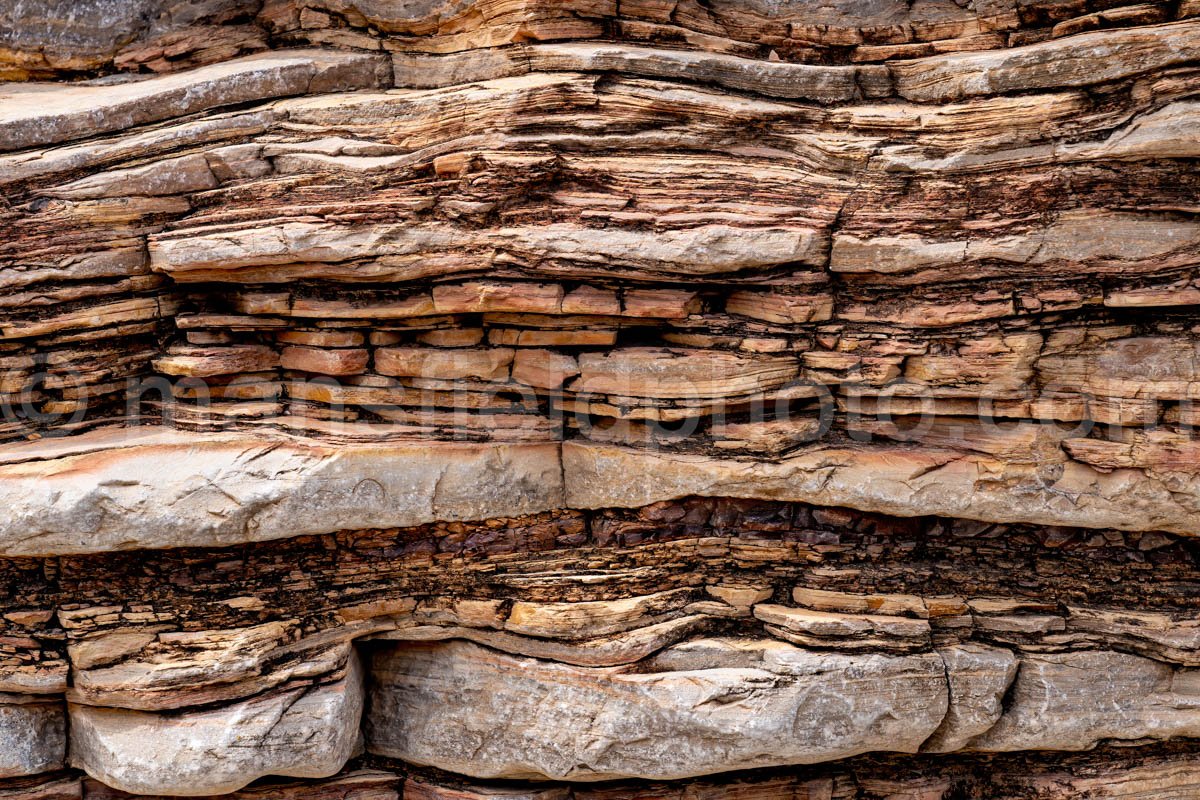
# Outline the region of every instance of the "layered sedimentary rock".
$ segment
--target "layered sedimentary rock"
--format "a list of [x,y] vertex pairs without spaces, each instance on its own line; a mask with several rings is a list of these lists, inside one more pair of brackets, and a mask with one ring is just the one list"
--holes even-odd
[[323,686],[285,684],[283,688],[227,705],[180,715],[80,705],[70,707],[72,763],[109,784],[140,794],[180,793],[184,786],[187,795],[212,795],[236,790],[263,774],[319,778],[338,772],[359,746],[358,725],[363,702],[361,675],[353,658],[339,681]]
[[0,14],[0,531],[0,800],[123,800],[134,795],[363,800],[713,798],[909,799],[1200,798],[1200,450],[1194,428],[1200,384],[1200,4],[1184,2],[724,2],[265,0],[25,2]]
[[[1169,534],[1021,525],[997,526],[936,517],[899,518],[800,504],[695,498],[647,507],[344,532],[227,547],[8,559],[2,576],[10,603],[4,685],[42,693],[45,710],[57,713],[42,739],[62,757],[64,727],[71,731],[70,762],[114,791],[191,796],[238,790],[258,775],[331,776],[363,749],[347,771],[374,764],[397,780],[409,774],[450,791],[443,769],[477,781],[556,781],[559,793],[692,791],[672,784],[584,789],[599,779],[677,781],[708,774],[711,790],[737,796],[749,772],[771,798],[811,779],[851,797],[869,797],[877,784],[915,792],[917,777],[895,778],[905,755],[941,797],[1053,786],[1080,798],[1094,785],[1186,797],[1200,768],[1191,745],[1200,701],[1200,550],[1194,538]],[[987,784],[977,773],[993,762],[1006,771]],[[1098,748],[1102,754],[1075,761],[1066,754]],[[771,773],[806,763],[813,772]],[[298,783],[300,793],[336,791]]]

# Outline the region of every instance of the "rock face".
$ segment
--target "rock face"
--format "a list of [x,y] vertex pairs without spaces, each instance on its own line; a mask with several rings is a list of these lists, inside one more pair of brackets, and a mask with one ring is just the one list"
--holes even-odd
[[323,686],[290,686],[229,705],[179,715],[77,705],[70,706],[72,764],[110,786],[132,793],[204,796],[234,791],[264,775],[322,778],[335,774],[356,751],[359,742],[358,725],[363,705],[362,682],[356,659],[351,660],[342,680]]
[[742,769],[829,761],[876,750],[915,752],[945,716],[947,694],[943,664],[935,655],[887,657],[811,653],[776,641],[727,644],[696,640],[696,666],[686,663],[690,654],[664,650],[659,656],[675,666],[671,671],[626,673],[549,664],[491,653],[470,643],[450,642],[423,647],[405,646],[376,656],[371,670],[375,690],[367,730],[369,749],[380,754],[480,777],[594,780],[628,777],[671,779]]
[[6,778],[52,771],[62,766],[66,750],[66,730],[64,710],[61,702],[37,702],[30,699],[25,702],[0,704],[0,777]]
[[[765,797],[849,785],[865,800],[882,785],[950,799],[968,790],[1034,797],[1044,784],[1083,799],[1093,787],[1173,798],[1195,783],[1200,597],[1195,539],[1170,534],[1020,525],[990,526],[946,518],[897,518],[801,504],[695,498],[636,510],[560,511],[523,517],[289,538],[242,546],[114,552],[63,559],[12,558],[3,563],[11,655],[0,674],[16,711],[40,710],[36,738],[23,727],[4,744],[21,777],[16,796],[55,796],[64,746],[63,693],[69,700],[70,763],[90,776],[82,791],[100,796],[192,796],[277,790],[246,784],[267,774],[310,778],[287,789],[302,795],[405,792],[398,773],[432,767],[478,780],[539,780],[545,792],[619,797],[684,790],[656,783],[709,775],[715,796],[740,796],[745,775],[771,768]],[[451,788],[438,773],[415,778],[414,797],[492,796],[489,784]],[[977,783],[980,770],[1002,770],[989,785]],[[1022,593],[1013,592],[1013,572],[1027,576]],[[1064,754],[1102,747],[1081,761]],[[370,663],[364,676],[356,666],[359,651]],[[363,777],[364,762],[383,774]],[[614,789],[613,779],[642,781]]]
[[[432,449],[411,442],[331,445],[317,441],[286,441],[223,435],[182,435],[156,427],[54,441],[58,457],[47,461],[23,445],[12,446],[0,460],[0,493],[10,512],[0,526],[0,541],[8,555],[45,555],[178,546],[222,546],[346,528],[401,527],[438,520],[475,519],[540,511],[563,505],[558,447],[546,444],[509,444],[481,447],[459,442]],[[156,463],[156,470],[147,474],[145,463]]]
[[1195,737],[1200,695],[1196,688],[1200,670],[1173,670],[1160,662],[1122,653],[1083,652],[1079,653],[1042,655],[1023,660],[1008,711],[999,723],[971,743],[980,750],[1038,749],[1039,745],[1063,749],[1087,749],[1106,738],[1168,738],[1172,736]]
[[131,797],[230,796],[245,800],[589,800],[758,798],[762,800],[1187,800],[1200,797],[1200,219],[1200,2],[877,0],[865,3],[615,0],[18,0],[0,5],[0,677],[0,800],[126,800]]

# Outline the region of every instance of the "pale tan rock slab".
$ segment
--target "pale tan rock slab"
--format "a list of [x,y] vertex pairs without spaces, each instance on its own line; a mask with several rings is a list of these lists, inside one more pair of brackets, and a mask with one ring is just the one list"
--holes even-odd
[[1169,24],[1089,33],[1041,42],[1033,45],[974,53],[955,53],[893,64],[891,68],[897,94],[907,99],[924,102],[943,102],[978,96],[1051,88],[1087,86],[1120,79],[1186,62],[1200,55],[1200,22],[1190,20]]
[[389,79],[380,72],[384,62],[376,55],[315,50],[283,50],[240,58],[191,71],[115,85],[10,84],[0,89],[0,151],[50,144],[119,130],[223,106],[314,92],[343,91],[384,85]]
[[995,726],[969,743],[969,749],[996,752],[1027,750],[1087,750],[1102,740],[1163,739],[1200,736],[1200,670],[1175,670],[1169,665],[1135,655],[1106,651],[1088,651],[1071,653],[1023,655],[1007,708]]
[[820,762],[872,751],[913,752],[939,725],[948,707],[943,661],[934,654],[891,657],[876,655],[849,656],[810,652],[776,641],[761,642],[756,665],[655,672],[580,668],[505,655],[465,642],[406,645],[376,652],[372,665],[374,693],[365,731],[370,752],[483,778],[545,778],[590,781],[624,777],[673,779],[739,769]]
[[411,526],[439,520],[475,520],[539,512],[562,505],[561,478],[557,445],[386,442],[335,445],[282,437],[184,434],[162,429],[144,432],[109,431],[33,446],[9,446],[0,465],[0,500],[8,511],[0,522],[0,553],[6,556],[101,552],[125,549],[227,545],[351,529]]
[[981,735],[992,729],[1004,712],[1003,697],[1017,674],[1019,663],[1017,656],[1011,650],[974,643],[966,643],[936,650],[945,663],[949,694],[949,707],[945,718],[935,733],[922,746],[922,752],[946,753],[959,750],[965,747],[973,737]]
[[356,659],[352,659],[343,678],[330,684],[287,687],[233,704],[178,713],[159,713],[76,705],[70,705],[70,763],[111,787],[137,794],[204,796],[233,792],[266,775],[311,778],[329,777],[339,771],[360,745],[359,723],[364,701],[361,672]]
[[869,450],[849,447],[815,447],[777,461],[740,460],[642,450],[592,442],[567,441],[562,445],[567,504],[573,508],[636,507],[692,495],[796,501],[904,516],[932,514],[994,522],[1011,522],[1136,530],[1160,530],[1189,535],[1200,535],[1200,476],[1183,473],[1162,476],[1140,469],[1099,470],[1073,461],[1060,465],[1015,465],[987,456],[940,448],[893,448],[876,445]]
[[393,55],[395,85],[416,88],[429,88],[539,72],[614,72],[651,78],[696,81],[772,97],[811,100],[825,103],[850,101],[857,98],[886,96],[892,83],[886,69],[878,66],[832,66],[786,63],[721,54],[610,43],[566,42],[530,45],[501,51],[475,51],[445,55],[398,53]]

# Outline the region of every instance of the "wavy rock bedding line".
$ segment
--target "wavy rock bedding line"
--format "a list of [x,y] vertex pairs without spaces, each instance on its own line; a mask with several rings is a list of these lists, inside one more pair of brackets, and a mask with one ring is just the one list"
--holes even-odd
[[[351,341],[293,327],[376,324],[370,344],[406,340],[395,328],[473,324],[446,315],[484,314],[482,328],[435,330],[428,337],[451,347],[486,333],[489,344],[550,343],[567,351],[523,350],[512,371],[514,388],[557,388],[577,365],[572,348],[611,346],[623,332],[653,319],[664,342],[698,342],[712,348],[680,350],[679,364],[723,361],[726,346],[754,353],[796,351],[807,376],[874,387],[940,370],[933,383],[949,397],[963,396],[947,361],[924,356],[938,340],[974,324],[1031,326],[1027,339],[1000,333],[987,354],[1001,368],[1009,347],[1058,349],[1076,330],[1178,354],[1166,402],[1187,400],[1190,338],[1173,319],[1161,319],[1163,337],[1137,337],[1123,324],[1128,309],[1162,306],[1184,316],[1195,299],[1196,223],[1186,218],[1188,155],[1196,153],[1195,103],[1187,101],[1186,82],[1152,71],[1113,103],[1080,92],[1004,96],[930,109],[895,103],[826,108],[770,103],[657,80],[647,86],[558,73],[429,92],[348,92],[293,99],[98,141],[6,157],[3,180],[49,179],[92,169],[92,174],[32,190],[37,198],[15,213],[9,267],[0,276],[13,317],[0,324],[4,339],[16,343],[5,397],[17,396],[19,374],[45,363],[52,369],[46,412],[119,417],[121,378],[206,370],[262,369],[261,392],[269,394],[273,369],[346,376],[371,368],[365,348],[264,350],[276,341]],[[227,80],[236,97],[272,97],[300,86],[276,73],[346,75],[345,87],[373,86],[370,58],[324,51],[281,52],[121,86],[121,91],[172,98],[184,84],[223,109],[207,86]],[[700,276],[717,284],[689,299],[655,289],[534,284],[385,287],[379,297],[343,302],[288,292],[241,291],[239,284],[257,281],[426,282],[464,271],[627,283]],[[622,124],[622,103],[650,102],[668,130],[651,137],[572,133],[574,144],[637,150],[637,154],[531,156],[542,136],[498,134],[540,115],[567,128],[577,119]],[[362,180],[401,184],[379,210],[406,220],[386,224],[312,219],[274,193],[280,181],[315,181],[341,205],[366,190]],[[621,193],[554,192],[535,212],[568,216],[566,222],[479,227],[480,216],[528,196],[505,170],[532,164],[563,184],[604,175]],[[1120,391],[1089,410],[1099,422],[1152,422],[1160,409],[1139,396],[1151,380],[1139,362],[1113,365]],[[1004,177],[1012,195],[1040,198],[1035,210],[991,192],[1007,209],[1003,222],[972,214],[931,232],[928,200],[990,207],[969,199],[996,184],[995,172],[1015,162],[1025,169]],[[502,375],[508,347],[440,356],[380,349],[380,371],[436,380],[454,357],[484,362],[488,380]],[[781,139],[773,148],[730,144],[701,158],[673,153],[684,137],[699,148],[764,124]],[[1073,395],[1008,413],[1078,419],[1085,404]],[[200,299],[201,314],[180,313],[179,284],[214,280],[229,284]],[[727,205],[731,185],[745,192],[789,193],[794,205]],[[1047,380],[1095,371],[1047,353]],[[504,422],[528,438],[546,437],[547,422],[534,416]],[[1109,208],[1114,189],[1105,172],[1119,168],[1132,207]],[[616,395],[602,403],[564,405],[620,418],[625,401]],[[454,178],[494,186],[488,193],[440,195]],[[1091,453],[1117,442],[1075,448],[1104,467],[1124,454]],[[230,419],[270,415],[266,402],[229,409]],[[431,437],[445,416],[420,417],[405,409],[398,420],[424,422]],[[915,339],[902,345],[878,341],[878,324]],[[889,176],[892,169],[920,172],[913,191]],[[967,274],[1005,280],[979,290],[963,285]],[[252,347],[189,347],[177,339],[217,346],[233,337]],[[176,147],[204,151],[141,164]],[[646,402],[635,414],[684,415]],[[663,213],[613,211],[632,200]],[[90,96],[111,86],[53,87]],[[691,212],[698,196],[726,211]],[[19,423],[3,424],[6,439],[27,434]],[[1099,376],[1084,374],[1079,386],[1096,390]],[[94,330],[106,344],[78,347]],[[202,313],[230,303],[240,314]],[[556,363],[549,369],[527,362],[541,355]],[[71,369],[83,372],[82,386],[69,386]],[[586,330],[514,329],[586,325]],[[173,323],[177,342],[160,351]],[[306,409],[310,396],[280,407]],[[878,218],[876,208],[896,209],[894,218]],[[312,415],[334,414],[315,401]]]
[[[36,396],[46,415],[85,415],[80,428],[155,409],[121,409],[123,378],[219,376],[220,392],[252,400],[187,420],[198,427],[225,422],[328,433],[339,397],[386,397],[398,381],[469,379],[473,403],[484,403],[478,380],[536,396],[519,414],[466,420],[471,437],[553,439],[552,424],[533,408],[585,367],[568,389],[606,388],[596,403],[565,397],[562,408],[622,420],[603,441],[633,443],[648,437],[640,419],[707,417],[708,411],[667,397],[690,376],[686,364],[734,364],[721,380],[769,383],[794,369],[869,399],[903,377],[905,390],[935,386],[938,413],[963,414],[961,372],[1004,373],[1005,392],[1032,376],[1073,387],[1066,397],[1008,405],[1006,415],[1113,423],[1187,423],[1192,336],[1178,325],[1195,299],[1196,223],[1187,217],[1196,127],[1185,76],[1142,47],[1164,41],[1188,59],[1191,22],[1153,28],[1096,32],[1002,51],[1004,58],[1043,61],[1070,43],[1132,49],[1135,81],[1098,93],[1060,86],[933,107],[899,101],[823,107],[756,99],[678,80],[704,71],[701,56],[620,45],[530,45],[543,57],[592,74],[554,72],[429,90],[379,92],[381,55],[289,50],[129,83],[45,87],[54,125],[73,99],[114,96],[119,107],[202,115],[97,141],[5,156],[2,177],[33,194],[11,214],[15,231],[1,279],[12,316],[0,325],[10,352],[4,397],[11,402],[36,366],[49,366],[46,394]],[[1143,448],[1138,432],[1116,430],[1110,439],[1064,444],[1072,458],[1102,468],[1179,463],[1170,429]],[[742,452],[784,452],[805,439],[804,425],[739,429],[702,444]],[[303,280],[399,284],[343,302],[319,296],[326,286],[272,294],[238,284]],[[1112,366],[1116,394],[1087,403],[1073,391],[1110,383],[1087,361],[1109,357],[1076,337],[1120,338],[1132,357]],[[314,391],[278,374],[282,370],[326,376],[379,371],[347,390]],[[611,181],[611,192],[529,193],[513,171],[533,170],[550,185]],[[652,320],[661,343],[701,345],[647,353],[633,348],[596,357]],[[1162,406],[1142,396],[1159,365],[1131,351],[1174,353]],[[449,415],[404,408],[391,418],[442,439]],[[977,324],[999,339],[962,344],[963,361],[930,352]],[[1122,315],[1144,306],[1176,309],[1138,337]],[[1010,458],[1030,434],[1026,424],[1006,443],[977,435],[969,446]],[[34,89],[16,87],[16,130],[44,113]],[[365,192],[381,198],[375,212],[402,222],[363,221],[341,212]],[[465,271],[516,279],[506,284],[424,285]],[[711,281],[703,294],[641,287],[683,276]],[[631,392],[594,374],[608,367],[641,373]],[[762,62],[754,69],[801,74],[843,67]],[[869,419],[849,431],[905,440],[894,427]],[[516,206],[535,224],[492,225],[489,216]],[[680,373],[647,390],[644,378],[671,359]],[[517,283],[534,278],[618,282],[616,287]],[[292,201],[278,187],[316,180],[317,194]],[[728,203],[740,191],[788,198],[788,203]],[[927,218],[930,204],[957,206],[949,224]],[[305,213],[314,198],[340,212],[322,220]],[[6,440],[30,434],[17,419],[0,425]],[[247,369],[257,388],[229,388],[224,383]],[[879,340],[879,324],[911,338],[900,344]],[[448,352],[389,347],[418,338]],[[1003,281],[977,290],[962,280],[966,274]],[[310,327],[362,327],[368,321],[378,330],[331,333]],[[791,366],[765,353],[796,353]],[[756,355],[731,360],[728,347]]]
[[912,101],[942,103],[973,97],[1052,88],[1075,88],[1122,79],[1192,61],[1200,55],[1200,22],[1184,21],[1163,26],[1084,34],[998,53],[967,53],[921,59],[894,66],[820,66],[757,61],[730,56],[621,45],[573,44],[534,45],[484,58],[476,54],[439,57],[397,56],[395,79],[385,73],[387,56],[326,50],[288,50],[249,56],[183,73],[112,85],[8,84],[0,94],[0,150],[16,150],[100,134],[228,105],[296,95],[396,86],[430,87],[474,82],[532,72],[610,71],[656,78],[689,79],[770,96],[836,102],[895,95]]
[[[355,752],[361,704],[367,751],[471,774],[511,778],[549,775],[587,782],[621,776],[689,775],[767,764],[818,763],[854,752],[996,752],[1088,749],[1100,740],[1180,739],[1195,736],[1200,641],[1194,604],[1175,608],[1190,595],[1158,596],[1169,571],[1159,558],[1150,578],[1140,563],[1119,558],[1163,545],[1152,537],[1130,537],[1126,548],[1083,557],[1097,568],[1123,560],[1124,588],[1176,610],[1132,613],[1101,595],[1098,606],[1025,597],[924,594],[926,558],[912,547],[930,538],[912,530],[912,543],[894,542],[838,509],[817,509],[826,531],[805,531],[806,549],[759,539],[793,516],[774,506],[745,503],[741,522],[713,502],[649,508],[653,528],[706,507],[748,536],[740,542],[709,536],[632,548],[660,566],[657,574],[629,560],[628,548],[584,548],[578,564],[559,548],[534,557],[532,546],[505,547],[488,557],[465,558],[420,548],[401,556],[405,535],[354,530],[340,544],[329,538],[244,548],[116,554],[90,559],[56,559],[67,605],[9,613],[6,622],[25,621],[30,637],[6,636],[6,643],[51,646],[56,635],[45,626],[55,615],[67,652],[52,675],[0,669],[0,684],[6,706],[39,705],[46,721],[34,741],[15,720],[9,770],[54,769],[63,757],[119,790],[190,795],[227,791],[264,774],[330,774]],[[818,573],[843,581],[852,571],[818,559],[834,550],[834,532],[858,528],[881,551],[863,586],[908,573],[910,594],[817,590],[810,583]],[[981,527],[967,525],[950,545],[961,569],[969,552],[1009,565],[1015,557]],[[292,612],[305,618],[224,629],[203,629],[205,621]],[[363,701],[352,686],[356,648],[371,666]],[[35,602],[29,558],[5,566]],[[396,569],[426,573],[405,596]],[[778,577],[816,559],[808,581]],[[685,586],[644,595],[632,589],[681,580]],[[1061,530],[1051,530],[1039,552],[1064,547]],[[650,735],[630,742],[629,725],[644,718]],[[455,569],[483,576],[476,588],[465,588]],[[358,542],[368,547],[365,564],[343,548]],[[334,573],[315,569],[312,552],[324,553]],[[1123,542],[1120,534],[1079,531],[1084,537]],[[843,720],[837,728],[797,722],[818,718]],[[579,735],[564,736],[562,723],[576,719]],[[990,591],[1014,592],[1007,574]],[[264,596],[239,583],[258,576]],[[530,695],[548,698],[544,707],[525,703]],[[578,527],[567,527],[571,543],[580,544]],[[137,737],[154,730],[152,749]],[[90,597],[110,605],[79,607]],[[666,755],[647,763],[647,748]]]
[[[997,597],[958,598],[951,596],[862,595],[796,588],[792,606],[770,603],[773,588],[710,584],[705,595],[685,588],[617,599],[552,602],[444,597],[432,598],[400,597],[337,609],[338,625],[306,635],[299,620],[278,621],[229,630],[169,630],[170,625],[136,624],[90,630],[74,626],[104,616],[105,608],[62,610],[58,615],[72,625],[67,653],[72,675],[66,698],[76,704],[159,712],[229,702],[345,668],[353,641],[434,642],[461,640],[505,653],[589,669],[627,667],[698,635],[758,629],[800,647],[849,654],[907,655],[959,644],[1006,647],[1034,654],[1108,647],[1187,673],[1200,665],[1200,619],[1188,612],[1129,612],[1075,605],[1058,614],[1055,605]],[[0,668],[0,681],[14,685],[29,674]],[[45,684],[43,693],[61,692],[65,665],[58,668],[59,685]],[[916,603],[915,612],[888,605]]]
[[[96,0],[52,17],[61,0],[0,9],[0,78],[67,78],[67,82],[0,85],[0,228],[0,402],[24,399],[51,422],[0,421],[0,582],[12,599],[0,612],[0,800],[115,800],[133,795],[358,800],[715,798],[812,800],[1067,797],[1180,800],[1200,793],[1200,449],[1193,432],[1200,375],[1198,182],[1200,7],[1195,0],[1111,8],[1056,0],[839,4],[577,0],[392,2],[388,0]],[[125,397],[128,378],[155,381],[161,398]],[[659,435],[695,422],[696,435]]]
[[[286,175],[307,166],[348,173],[374,173],[416,165],[457,141],[469,147],[534,145],[539,138],[514,133],[500,137],[497,126],[536,116],[570,122],[570,112],[590,111],[620,120],[629,112],[620,102],[650,101],[656,114],[690,123],[697,132],[681,128],[653,136],[645,131],[615,139],[600,132],[559,131],[549,140],[562,145],[591,141],[597,146],[621,145],[625,155],[659,145],[702,144],[700,129],[732,122],[770,122],[778,134],[769,150],[747,150],[739,156],[793,160],[822,174],[861,169],[944,172],[1108,159],[1183,157],[1196,150],[1185,86],[1171,82],[1169,74],[1149,72],[1135,84],[1143,88],[1115,105],[1091,101],[1083,90],[1037,92],[931,106],[895,101],[824,107],[729,94],[709,85],[687,85],[670,79],[638,80],[631,76],[597,84],[597,78],[572,70],[484,80],[427,90],[352,91],[378,88],[369,57],[332,51],[291,51],[244,59],[189,73],[110,87],[68,84],[8,84],[3,126],[13,138],[50,124],[66,126],[72,114],[97,116],[85,130],[95,132],[111,100],[116,126],[134,126],[120,137],[106,137],[84,144],[41,143],[44,149],[3,156],[1,181],[10,184],[126,158],[147,158],[166,145],[184,146],[211,143],[224,123],[229,137],[259,132],[239,130],[238,120],[266,121],[294,141],[270,141],[265,149]],[[120,189],[133,196],[149,189],[137,174],[107,173],[109,195]],[[82,190],[95,179],[86,179],[76,187],[50,188],[51,195],[82,200],[106,195]],[[148,129],[137,121],[162,122],[196,111],[214,118]],[[311,97],[277,100],[299,94],[305,81],[328,74],[328,86]],[[1053,142],[1069,133],[1113,134],[1109,143]],[[525,98],[544,99],[557,88],[557,106],[503,107]],[[137,119],[120,116],[131,96],[138,100]],[[726,150],[737,143],[708,140],[706,149]],[[228,105],[246,105],[258,100],[250,109],[220,112]],[[459,115],[458,120],[437,119],[437,113]],[[83,101],[94,107],[84,111],[71,105]],[[327,135],[319,126],[334,128],[339,135]],[[1130,118],[1131,112],[1146,112],[1146,119]],[[301,77],[286,81],[290,69]]]
[[455,3],[402,4],[335,0],[274,0],[266,3],[226,0],[195,7],[172,0],[140,0],[130,3],[99,2],[80,8],[64,0],[49,0],[36,4],[18,4],[0,18],[0,78],[72,77],[97,71],[169,72],[274,47],[302,44],[324,44],[378,51],[451,53],[523,42],[589,40],[608,37],[747,56],[760,61],[811,62],[873,62],[961,52],[999,50],[1098,29],[1152,24],[1198,14],[1194,0],[1177,3],[1153,2],[1114,8],[1042,0],[965,5],[940,0],[914,5],[894,0],[867,5],[751,4],[724,1],[690,5],[652,0],[631,5],[605,0],[575,0],[516,4],[495,0]]

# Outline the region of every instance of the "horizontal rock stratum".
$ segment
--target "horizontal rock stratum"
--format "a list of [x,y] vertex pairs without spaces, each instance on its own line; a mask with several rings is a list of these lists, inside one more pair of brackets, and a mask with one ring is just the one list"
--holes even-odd
[[1200,792],[1200,4],[1087,0],[877,0],[855,3],[611,0],[87,0],[23,0],[0,11],[0,583],[0,800],[121,800],[188,796],[245,800],[1192,800]]

